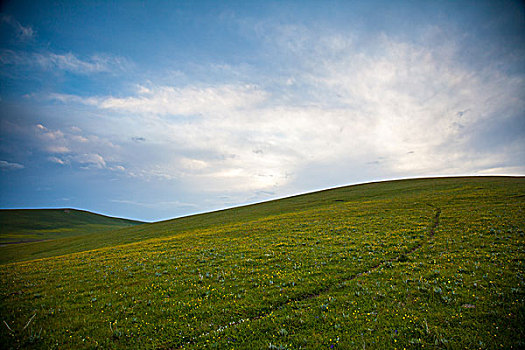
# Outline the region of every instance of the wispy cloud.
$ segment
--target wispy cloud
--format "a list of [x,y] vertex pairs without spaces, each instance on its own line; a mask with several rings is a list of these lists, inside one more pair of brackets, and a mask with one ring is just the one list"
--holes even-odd
[[129,61],[121,57],[109,55],[94,55],[85,59],[81,59],[71,52],[60,54],[49,52],[28,52],[5,49],[0,52],[0,64],[8,66],[21,66],[49,71],[57,70],[70,72],[78,74],[90,74],[94,73],[122,71],[127,69],[130,65]]
[[203,87],[191,86],[180,88],[169,86],[156,86],[149,88],[140,85],[136,96],[132,96],[119,98],[115,97],[81,97],[73,95],[59,94],[51,94],[49,98],[64,102],[75,102],[95,106],[102,109],[138,114],[161,115],[199,115],[232,111],[252,107],[266,98],[266,92],[253,85],[238,85],[226,84],[228,85],[208,86]]
[[0,15],[0,22],[7,24],[13,28],[15,32],[16,37],[20,40],[25,41],[32,39],[35,35],[35,32],[31,26],[24,26],[19,22],[11,16],[5,14],[1,14],[3,15]]
[[64,146],[54,145],[50,145],[46,147],[46,150],[51,153],[61,154],[66,153],[70,153],[71,151],[68,147]]
[[193,208],[198,208],[197,204],[187,202],[177,201],[169,201],[147,202],[133,200],[121,199],[113,199],[109,202],[124,204],[141,207],[153,208],[157,208],[160,206],[164,207]]
[[0,160],[0,168],[2,171],[15,170],[23,169],[24,167],[24,165],[17,163]]
[[107,165],[105,159],[99,154],[89,153],[91,154],[79,154],[74,156],[73,159],[79,163],[82,164],[83,167],[88,168],[92,168],[103,169],[107,167]]
[[62,165],[66,165],[70,163],[67,159],[64,159],[53,156],[54,157],[48,157],[48,159],[50,162]]

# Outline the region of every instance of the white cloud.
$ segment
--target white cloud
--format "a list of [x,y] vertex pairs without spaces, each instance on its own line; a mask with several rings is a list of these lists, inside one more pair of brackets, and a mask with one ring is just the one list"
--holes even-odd
[[107,167],[107,165],[105,159],[99,154],[89,153],[91,154],[78,154],[74,156],[73,157],[74,160],[79,163],[83,165],[84,167],[91,168],[103,169]]
[[50,145],[46,147],[46,151],[52,153],[68,153],[72,151],[67,147],[65,146],[52,145]]
[[67,128],[63,130],[52,130],[41,124],[37,124],[34,128],[36,131],[36,139],[41,151],[54,155],[47,157],[50,162],[62,165],[74,165],[86,170],[91,169],[105,169],[117,172],[126,172],[126,168],[115,160],[121,156],[117,155],[116,159],[113,155],[119,148],[107,139],[94,135],[84,135],[80,134],[82,131],[79,127]]
[[[75,153],[99,155],[101,159],[90,158],[93,167],[116,169],[101,161],[122,164],[123,172],[134,177],[174,180],[199,191],[212,191],[236,193],[288,188],[295,182],[319,171],[333,183],[327,184],[319,177],[317,187],[345,183],[360,176],[371,178],[447,174],[479,173],[500,167],[505,158],[501,150],[479,152],[473,149],[472,141],[477,135],[469,133],[482,122],[502,120],[522,112],[524,106],[521,97],[525,82],[518,76],[510,76],[489,65],[481,70],[472,68],[460,60],[461,50],[450,42],[427,45],[403,42],[383,34],[359,44],[351,35],[315,33],[305,28],[284,28],[274,43],[275,61],[283,65],[279,76],[261,72],[260,85],[232,82],[179,87],[150,83],[138,84],[134,94],[122,97],[104,96],[84,97],[55,93],[48,98],[69,105],[79,104],[94,109],[114,129],[99,131],[101,140],[115,140],[113,147],[105,146],[95,150],[92,138],[85,136],[87,143],[66,135],[67,144]],[[50,138],[60,139],[60,134],[44,130]],[[180,115],[198,118],[173,118]]]
[[71,139],[77,142],[79,142],[84,143],[89,142],[88,138],[85,137],[80,135],[73,135],[72,134]]
[[180,161],[181,166],[186,169],[191,170],[197,170],[197,171],[205,169],[208,167],[208,163],[204,161],[196,159],[182,158]]
[[36,133],[37,138],[41,141],[43,149],[50,153],[69,153],[70,151],[67,145],[67,141],[63,132],[59,130],[50,130],[41,124],[37,124],[35,127]]
[[149,88],[141,87],[138,91],[138,95],[123,98],[111,97],[91,97],[85,98],[73,95],[61,94],[51,94],[48,98],[65,103],[80,103],[95,106],[102,109],[138,114],[161,115],[200,115],[208,113],[219,113],[252,107],[265,99],[267,93],[252,85],[230,85],[225,85],[201,87],[191,86],[180,88],[169,86],[157,86]]
[[125,70],[130,66],[129,61],[121,57],[106,55],[94,55],[86,59],[79,58],[74,54],[70,52],[62,54],[55,53],[46,51],[42,52],[27,52],[4,49],[0,53],[0,64],[5,65],[9,65],[24,66],[41,69],[47,71],[55,71],[57,70],[70,72],[78,74],[87,74],[104,72],[108,73]]
[[483,175],[492,175],[513,176],[523,176],[524,173],[525,175],[525,166],[512,166],[510,167],[501,167],[491,168],[485,169],[478,171],[478,174]]
[[119,165],[109,168],[110,170],[124,172],[126,171],[126,168],[120,165]]
[[56,157],[48,157],[48,160],[52,162],[57,164],[64,165],[69,164],[69,162],[68,160],[64,160],[60,158]]
[[[282,42],[296,55],[301,69],[309,73],[302,76],[302,82],[317,90],[317,102],[324,111],[331,105],[338,105],[347,111],[341,121],[331,118],[319,126],[331,124],[345,126],[345,137],[339,145],[351,146],[347,140],[359,140],[359,147],[350,147],[352,152],[390,158],[388,168],[398,173],[418,173],[439,172],[453,163],[456,171],[461,173],[466,168],[461,164],[472,151],[469,144],[472,137],[469,133],[472,127],[484,120],[510,118],[524,109],[519,97],[519,91],[523,91],[523,80],[519,77],[510,77],[490,66],[483,70],[473,70],[458,59],[461,52],[454,44],[438,45],[431,47],[398,41],[383,35],[363,46],[355,45],[352,40],[336,39],[336,49],[331,49],[324,44],[335,40],[313,40],[317,34],[311,34],[306,30],[301,32],[302,36],[312,35],[307,46]],[[335,151],[336,155],[345,157],[343,153]],[[327,140],[333,140],[332,136],[325,135]],[[481,157],[478,166],[483,166]]]
[[59,130],[51,131],[41,124],[36,124],[36,128],[40,133],[41,137],[48,140],[59,140],[64,138],[64,136],[63,132]]
[[12,170],[16,170],[23,169],[24,167],[24,165],[17,163],[1,160],[0,163],[0,169],[3,171]]

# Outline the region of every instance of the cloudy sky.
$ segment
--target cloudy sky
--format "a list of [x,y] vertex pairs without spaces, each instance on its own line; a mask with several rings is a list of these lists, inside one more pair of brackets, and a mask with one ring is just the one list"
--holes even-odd
[[0,18],[0,208],[74,207],[117,216],[153,221],[271,199],[314,190],[375,180],[443,175],[525,174],[525,120],[524,109],[525,45],[525,8],[520,1],[79,1],[3,1]]

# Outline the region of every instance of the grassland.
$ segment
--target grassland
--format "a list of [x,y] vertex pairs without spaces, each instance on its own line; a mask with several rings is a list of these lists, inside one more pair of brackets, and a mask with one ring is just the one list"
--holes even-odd
[[335,204],[342,204],[346,202],[353,202],[358,204],[362,201],[379,200],[388,200],[394,197],[398,199],[410,201],[413,195],[430,198],[437,193],[457,190],[466,185],[475,185],[476,181],[485,182],[488,178],[481,179],[469,178],[452,178],[450,179],[419,179],[357,185],[328,190],[272,201],[209,213],[190,216],[167,221],[102,232],[94,232],[84,235],[79,235],[35,243],[30,243],[16,246],[9,245],[0,247],[0,264],[50,257],[84,251],[138,242],[148,239],[167,237],[200,229],[214,228],[223,225],[246,222],[262,218],[320,208]]
[[[71,242],[84,242],[94,235],[103,242],[103,237],[108,235],[108,232],[143,224],[143,222],[119,218],[110,217],[81,210],[64,208],[62,209],[26,209],[0,210],[0,263],[28,260],[46,256],[53,256],[63,254],[63,250],[72,249]],[[81,244],[75,251],[85,250],[85,242]]]
[[0,210],[0,244],[16,243],[47,240],[88,234],[121,228],[125,228],[144,223],[137,221],[110,217],[85,211],[66,208],[61,209],[28,209]]
[[[114,231],[104,235],[94,234],[60,240],[63,245],[48,253],[47,258],[1,264],[0,314],[1,318],[0,341],[4,348],[153,348],[285,349],[378,348],[523,348],[525,336],[524,281],[525,182],[523,178],[492,177],[407,180],[345,187],[261,204]],[[32,250],[38,256],[45,256],[49,242],[36,242]],[[28,245],[19,246],[23,257]]]

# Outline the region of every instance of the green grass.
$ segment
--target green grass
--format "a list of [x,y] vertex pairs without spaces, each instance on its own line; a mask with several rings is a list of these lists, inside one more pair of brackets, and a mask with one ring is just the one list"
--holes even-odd
[[329,205],[352,202],[358,204],[366,201],[396,198],[410,200],[414,196],[425,197],[429,201],[436,195],[458,190],[466,190],[479,184],[485,184],[493,181],[511,184],[518,180],[514,178],[484,178],[459,178],[415,179],[363,184],[316,192],[262,203],[180,218],[152,224],[146,224],[134,227],[103,232],[96,232],[80,236],[69,237],[43,242],[15,245],[0,246],[0,264],[55,256],[137,242],[153,238],[169,237],[178,234],[198,229],[204,229],[239,222],[245,222],[274,215],[278,215],[319,208]]
[[137,221],[110,217],[81,210],[69,209],[6,209],[0,210],[0,244],[38,241],[68,237],[88,234],[112,229],[125,228],[144,223]]
[[[6,348],[217,348],[221,349],[440,348],[524,348],[524,236],[525,182],[523,178],[489,177],[408,180],[351,186],[244,207],[114,231],[102,242],[103,235],[94,234],[60,240],[64,245],[50,252],[48,258],[1,265],[0,313],[1,317],[0,342]],[[51,242],[38,242],[34,251],[42,257]],[[20,245],[22,252],[30,245]]]

